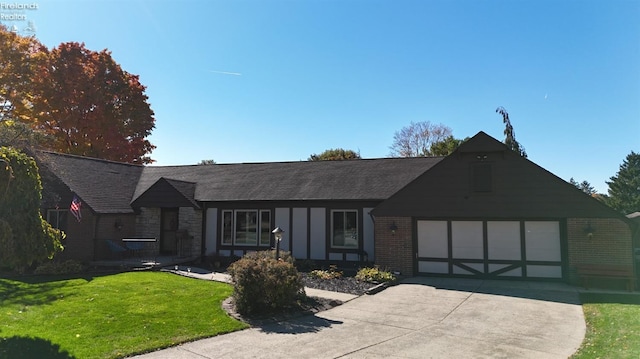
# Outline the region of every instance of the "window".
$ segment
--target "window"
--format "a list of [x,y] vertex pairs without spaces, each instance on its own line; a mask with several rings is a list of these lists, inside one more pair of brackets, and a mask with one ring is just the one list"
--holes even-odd
[[331,246],[334,248],[358,248],[358,212],[355,210],[337,210],[332,212],[332,231]]
[[47,212],[47,221],[52,227],[63,231],[67,231],[67,225],[68,209],[48,209]]
[[474,192],[492,192],[492,168],[490,164],[476,164],[472,166],[472,187]]
[[259,245],[264,246],[269,246],[271,241],[270,242],[271,236],[271,224],[270,211],[266,210],[261,210],[260,213],[261,222],[260,225],[260,232]]
[[229,245],[258,246],[270,246],[271,224],[271,216],[269,210],[222,210],[222,245]]

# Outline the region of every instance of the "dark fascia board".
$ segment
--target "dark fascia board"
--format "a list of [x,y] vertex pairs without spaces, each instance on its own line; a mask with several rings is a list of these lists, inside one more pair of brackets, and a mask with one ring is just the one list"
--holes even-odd
[[373,208],[382,202],[373,198],[372,200],[330,200],[322,199],[320,200],[285,200],[251,201],[212,201],[204,202],[207,208],[240,209],[260,209],[283,208],[318,208],[341,209],[345,209],[365,207],[369,207]]

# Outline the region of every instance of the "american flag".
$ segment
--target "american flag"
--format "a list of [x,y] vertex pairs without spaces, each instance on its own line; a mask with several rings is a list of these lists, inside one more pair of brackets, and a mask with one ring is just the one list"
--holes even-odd
[[80,222],[82,217],[81,214],[81,207],[82,203],[76,195],[75,194],[71,203],[70,210],[70,211],[74,216],[77,220],[79,222]]

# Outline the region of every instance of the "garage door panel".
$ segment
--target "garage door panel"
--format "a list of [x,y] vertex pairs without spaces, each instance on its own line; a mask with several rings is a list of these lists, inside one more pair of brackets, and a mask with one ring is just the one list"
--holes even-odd
[[520,227],[520,221],[488,221],[487,226],[488,258],[498,260],[520,260],[522,255]]
[[561,248],[559,223],[556,221],[526,221],[525,226],[526,260],[530,261],[561,261]]
[[476,275],[478,274],[476,273],[478,272],[482,273],[484,272],[484,264],[480,263],[461,263],[461,264],[474,270],[478,271],[476,272],[473,271],[455,264],[454,263],[453,269],[453,273],[455,274]]
[[448,263],[444,262],[435,262],[423,261],[419,261],[418,268],[419,272],[428,273],[449,274]]
[[527,265],[527,277],[546,278],[562,278],[562,269],[560,265],[556,266],[531,265],[530,265]]
[[452,221],[452,258],[479,259],[484,259],[483,238],[483,223],[480,221]]
[[418,221],[418,253],[420,257],[443,258],[448,258],[448,236],[447,221]]
[[[497,274],[498,276],[505,277],[522,277],[522,268],[518,267],[511,270],[506,271],[502,273]],[[512,265],[494,264],[489,264],[489,271],[490,273],[494,273],[509,267]]]

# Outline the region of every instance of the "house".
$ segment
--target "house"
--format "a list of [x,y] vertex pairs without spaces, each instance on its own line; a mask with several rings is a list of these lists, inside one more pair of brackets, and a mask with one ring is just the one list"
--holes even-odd
[[[124,238],[156,238],[157,254],[175,255],[181,252],[203,256],[240,256],[247,252],[274,247],[271,230],[277,226],[285,230],[280,246],[298,259],[332,262],[356,262],[367,260],[404,274],[577,281],[576,268],[582,264],[610,264],[634,266],[632,244],[635,228],[632,221],[525,158],[509,150],[505,145],[481,131],[447,157],[376,159],[339,161],[258,163],[179,166],[141,166],[46,152],[37,155],[43,171],[44,193],[43,210],[50,222],[66,216],[67,235],[65,257],[92,260],[109,256],[104,240],[118,241]],[[64,213],[74,194],[83,202],[81,222]]]

